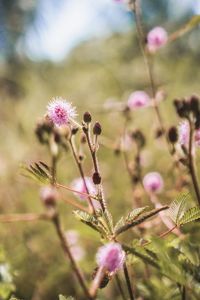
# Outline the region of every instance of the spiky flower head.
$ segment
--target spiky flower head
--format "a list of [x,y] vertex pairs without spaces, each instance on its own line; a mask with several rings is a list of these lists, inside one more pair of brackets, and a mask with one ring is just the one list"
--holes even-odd
[[146,191],[150,193],[158,193],[162,191],[164,184],[162,176],[157,172],[150,172],[145,175],[143,179],[143,185]]
[[160,48],[166,44],[168,39],[168,35],[166,31],[163,27],[159,27],[159,26],[154,28],[148,33],[147,38],[147,47],[149,51],[153,53],[157,51]]
[[145,107],[149,105],[150,103],[150,98],[148,94],[146,92],[142,91],[135,91],[129,96],[128,101],[128,105],[129,109],[134,110],[136,109]]
[[123,266],[125,259],[125,253],[122,248],[120,244],[118,243],[111,242],[99,248],[97,253],[96,256],[96,260],[99,267],[104,267],[111,273],[113,273],[121,269]]
[[77,115],[76,110],[76,108],[72,106],[72,104],[68,102],[64,99],[60,97],[56,97],[48,104],[47,109],[48,116],[53,123],[58,126],[66,125],[70,123]]

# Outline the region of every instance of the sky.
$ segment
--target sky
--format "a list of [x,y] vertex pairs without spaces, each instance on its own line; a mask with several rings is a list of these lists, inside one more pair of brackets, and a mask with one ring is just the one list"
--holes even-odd
[[81,42],[89,39],[108,35],[113,32],[127,30],[130,26],[130,18],[129,14],[123,5],[110,0],[75,0],[71,1],[65,0],[63,1],[57,0],[57,2],[46,0],[42,0],[38,10],[37,25],[39,22],[39,30],[32,26],[25,37],[25,43],[29,57],[36,59],[41,59],[46,58],[55,61],[61,60],[77,45]]
[[[119,32],[128,30],[132,26],[130,14],[124,4],[117,3],[113,0],[40,0],[38,10],[36,21],[36,26],[32,26],[27,32],[25,38],[25,46],[28,55],[31,59],[36,60],[48,59],[54,61],[60,61],[68,55],[72,49],[82,42],[92,38],[107,36],[114,32]],[[181,13],[181,10],[187,9],[189,4],[194,6],[194,13],[200,13],[200,0],[181,0],[183,1],[180,8],[180,0],[167,0],[171,1],[175,11]]]

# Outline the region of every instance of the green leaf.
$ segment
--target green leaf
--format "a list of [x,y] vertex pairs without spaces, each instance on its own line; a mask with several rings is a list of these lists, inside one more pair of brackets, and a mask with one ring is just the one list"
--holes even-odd
[[183,225],[187,223],[192,222],[200,218],[200,208],[198,207],[193,207],[189,209],[188,209],[179,220],[179,225]]
[[200,15],[196,15],[192,17],[185,25],[175,32],[169,36],[169,42],[173,41],[181,37],[185,34],[192,30],[192,29],[200,24]]
[[143,207],[137,208],[133,210],[129,213],[125,219],[125,222],[128,223],[132,222],[133,221],[139,217],[142,213],[147,211],[150,209],[148,208],[150,207],[147,206]]
[[78,219],[83,223],[87,225],[96,231],[97,231],[103,236],[107,235],[108,233],[106,226],[107,225],[103,223],[101,219],[94,217],[94,216],[82,211],[78,210],[72,212],[74,213],[74,214],[77,219]]
[[22,175],[26,177],[30,178],[37,182],[47,184],[51,181],[51,175],[49,171],[47,170],[48,166],[41,162],[37,163],[33,164],[35,165],[31,165],[28,167],[24,165],[21,166],[21,168],[23,171]]
[[121,217],[116,224],[114,228],[115,233],[118,229],[126,224],[130,223],[137,219],[140,215],[150,209],[149,208],[148,206],[144,206],[146,207],[142,207],[134,209],[125,217]]
[[133,227],[134,227],[144,222],[148,219],[159,213],[161,211],[168,209],[168,206],[165,206],[161,207],[157,209],[155,209],[151,211],[140,218],[135,220],[135,219],[128,223],[125,223],[122,227],[118,228],[115,232],[115,236],[117,236],[122,233]]
[[179,221],[183,216],[186,211],[186,207],[188,203],[192,201],[191,198],[191,196],[189,192],[185,193],[183,193],[179,195],[178,196],[171,204],[168,211],[168,215],[177,226],[181,225],[180,224]]

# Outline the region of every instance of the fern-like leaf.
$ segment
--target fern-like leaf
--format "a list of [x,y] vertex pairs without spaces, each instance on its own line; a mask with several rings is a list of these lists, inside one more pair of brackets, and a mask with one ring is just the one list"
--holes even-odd
[[181,225],[180,224],[179,221],[183,216],[186,211],[186,207],[189,202],[191,202],[191,196],[189,192],[187,193],[183,193],[178,196],[171,204],[168,211],[168,215],[177,226]]
[[195,220],[200,219],[200,208],[198,207],[193,207],[189,209],[188,209],[179,220],[179,225],[183,225],[190,222],[195,221]]

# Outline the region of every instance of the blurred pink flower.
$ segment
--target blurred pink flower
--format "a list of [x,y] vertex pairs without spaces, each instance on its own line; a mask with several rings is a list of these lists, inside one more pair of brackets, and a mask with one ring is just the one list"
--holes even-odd
[[76,108],[71,105],[71,103],[67,102],[67,101],[60,97],[56,97],[51,101],[47,107],[48,115],[52,122],[57,126],[66,125],[72,120],[76,117]]
[[75,230],[69,230],[65,232],[65,236],[70,246],[76,245],[78,243],[79,239],[79,233]]
[[142,108],[148,106],[150,102],[150,98],[146,92],[142,91],[136,91],[134,92],[129,96],[128,101],[128,107],[132,110],[139,109],[137,108]]
[[115,272],[122,268],[125,260],[125,253],[122,248],[120,244],[111,242],[99,248],[96,257],[97,263],[99,267],[106,267],[109,272]]
[[[81,193],[85,193],[87,194],[87,190],[88,189],[90,195],[95,196],[96,192],[96,189],[93,183],[91,178],[89,177],[85,177],[85,182],[85,184],[83,180],[80,176],[80,178],[76,178],[76,179],[72,181],[71,186],[73,189]],[[87,195],[86,195],[82,195],[74,192],[75,195],[82,200],[83,200],[87,199]],[[86,190],[86,186],[87,186],[87,188]]]
[[158,193],[162,191],[164,184],[163,180],[161,176],[158,172],[150,172],[145,175],[143,179],[143,184],[146,191],[152,193]]
[[55,188],[51,186],[45,186],[40,189],[40,197],[44,204],[47,205],[54,205],[56,200],[57,200],[58,196],[58,192],[57,192],[56,188]]
[[161,27],[155,27],[148,33],[147,38],[147,46],[149,51],[153,53],[158,50],[158,49],[166,44],[168,39],[168,35],[165,29]]
[[187,120],[182,121],[179,125],[178,128],[178,130],[179,142],[181,146],[183,146],[188,147],[189,143],[189,124]]
[[69,230],[65,232],[65,237],[68,243],[74,259],[77,261],[79,261],[83,259],[85,255],[85,251],[79,244],[79,233],[75,230]]

